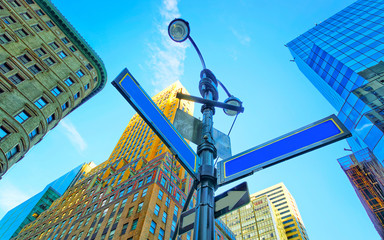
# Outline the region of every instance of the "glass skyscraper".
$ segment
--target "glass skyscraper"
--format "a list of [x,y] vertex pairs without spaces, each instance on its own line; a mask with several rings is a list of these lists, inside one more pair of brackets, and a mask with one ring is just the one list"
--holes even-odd
[[353,137],[347,140],[354,154],[338,159],[339,163],[351,182],[358,196],[379,234],[384,238],[384,213],[383,209],[384,197],[383,177],[384,145],[384,40],[384,0],[359,0],[303,34],[287,44],[293,56],[298,67],[332,105],[338,112],[338,117],[352,133]]
[[384,161],[384,109],[383,105],[384,101],[383,86],[384,78],[380,76],[384,73],[383,61],[384,57],[384,0],[361,0],[356,2],[324,21],[287,44],[299,68],[333,106],[339,112],[338,117],[354,135],[348,141],[354,152],[368,147],[380,161]]

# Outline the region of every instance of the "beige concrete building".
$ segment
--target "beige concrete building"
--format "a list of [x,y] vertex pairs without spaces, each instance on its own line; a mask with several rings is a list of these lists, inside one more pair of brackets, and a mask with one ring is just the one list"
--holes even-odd
[[231,230],[235,235],[237,240],[241,240],[245,239],[256,240],[305,240],[309,239],[301,217],[295,201],[290,193],[283,183],[280,183],[255,193],[251,195],[251,202],[247,205],[220,218]]
[[57,125],[61,119],[88,100],[101,90],[106,85],[106,71],[102,61],[86,42],[73,27],[61,14],[49,0],[0,0],[0,178],[13,165],[22,159],[26,152],[43,138],[45,134]]

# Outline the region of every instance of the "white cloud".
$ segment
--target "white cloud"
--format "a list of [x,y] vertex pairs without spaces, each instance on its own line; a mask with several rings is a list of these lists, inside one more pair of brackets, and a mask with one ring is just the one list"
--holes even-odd
[[231,30],[235,37],[239,40],[242,45],[248,46],[251,41],[251,39],[248,35],[239,33],[238,31],[232,28],[231,29]]
[[189,46],[185,43],[176,43],[171,40],[168,35],[168,24],[175,18],[180,17],[177,0],[163,0],[160,9],[161,20],[157,22],[156,26],[159,33],[159,41],[154,41],[148,45],[151,55],[149,66],[153,75],[152,83],[156,89],[156,91],[159,91],[176,81],[180,79],[184,72],[185,49]]
[[78,150],[83,151],[87,148],[87,144],[75,127],[68,119],[62,119],[59,125],[61,129],[63,129],[65,134],[71,142]]
[[[22,191],[18,189],[12,184],[8,182],[7,184],[3,184],[0,193],[0,212],[4,212],[4,214],[13,208],[30,198],[31,196],[27,195]],[[1,220],[2,216],[0,216]]]

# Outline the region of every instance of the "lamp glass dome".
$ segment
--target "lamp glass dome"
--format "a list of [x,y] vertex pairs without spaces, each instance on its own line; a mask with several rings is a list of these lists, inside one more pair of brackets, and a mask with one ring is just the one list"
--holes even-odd
[[[228,98],[224,101],[224,103],[235,106],[239,107],[243,104],[242,103],[238,98],[232,96]],[[238,114],[238,112],[233,110],[225,109],[223,109],[224,113],[229,116],[234,116]]]
[[182,42],[186,40],[189,36],[190,30],[188,22],[182,19],[174,19],[169,25],[168,29],[168,33],[171,39],[177,42]]

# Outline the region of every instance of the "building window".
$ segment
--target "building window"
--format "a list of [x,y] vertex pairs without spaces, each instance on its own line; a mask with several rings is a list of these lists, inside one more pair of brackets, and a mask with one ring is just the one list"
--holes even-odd
[[48,102],[42,97],[40,98],[34,102],[36,106],[40,109],[41,109],[45,106],[46,106]]
[[143,204],[145,202],[141,202],[138,206],[137,212],[140,212],[142,210]]
[[32,18],[32,16],[27,12],[23,12],[25,13],[20,13],[21,17],[25,20],[33,19]]
[[164,235],[165,233],[163,229],[161,227],[159,230],[158,240],[163,240],[164,239]]
[[68,78],[63,81],[65,82],[67,86],[71,86],[74,82],[73,81],[69,76]]
[[1,125],[0,130],[0,140],[1,140],[6,137],[9,133],[9,131],[8,131],[3,127]]
[[66,102],[61,106],[62,110],[63,111],[69,107],[69,103],[67,102]]
[[18,29],[20,30],[15,30],[16,35],[20,37],[21,38],[23,38],[29,35],[24,29]]
[[165,204],[168,208],[170,205],[170,199],[171,198],[167,197]]
[[17,145],[8,152],[6,154],[7,159],[10,159],[14,156],[19,152],[19,145]]
[[166,180],[163,176],[160,183],[162,186],[165,186],[166,182]]
[[46,14],[40,9],[35,11],[36,12],[38,16],[42,16]]
[[61,94],[62,92],[62,90],[57,87],[56,87],[52,89],[51,92],[54,96],[57,96]]
[[58,49],[59,48],[58,44],[57,44],[54,42],[47,44],[54,50]]
[[159,215],[160,207],[160,206],[156,204],[155,206],[154,213],[157,217]]
[[1,34],[0,37],[0,44],[4,44],[9,42],[12,40],[5,34]]
[[158,198],[158,199],[162,200],[163,194],[164,193],[160,190],[159,189]]
[[150,227],[150,231],[149,229],[150,233],[154,234],[155,233],[156,225],[157,225],[156,222],[152,221]]
[[93,68],[94,67],[90,64],[87,64],[86,67],[88,70],[92,70]]
[[27,0],[25,1],[29,4],[34,4],[34,1],[32,0]]
[[33,30],[34,29],[36,32],[40,32],[44,30],[39,24],[38,24],[31,26]]
[[97,77],[96,77],[93,79],[95,83],[96,81],[97,83]]
[[29,138],[32,140],[38,133],[38,128],[36,128],[31,132],[29,134]]
[[135,230],[137,226],[138,219],[135,219],[132,224],[131,230]]
[[130,217],[133,213],[134,207],[131,207],[128,212],[127,218],[128,217]]
[[25,80],[18,74],[16,74],[10,77],[9,76],[9,80],[14,84],[17,84]]
[[167,219],[167,213],[165,211],[163,212],[162,221],[164,223],[166,223]]
[[145,188],[144,190],[143,188],[142,197],[146,196],[148,188]]
[[13,69],[9,64],[5,62],[6,63],[0,64],[0,71],[3,75],[4,74],[12,70]]
[[127,226],[128,228],[128,223],[127,223],[123,225],[122,230],[120,235],[124,235],[126,232]]
[[74,96],[74,98],[75,100],[79,98],[80,94],[78,91]]
[[68,48],[72,51],[70,52],[74,52],[78,50],[73,46],[72,46]]
[[22,111],[18,114],[13,117],[20,123],[22,123],[25,122],[29,117],[30,119],[30,115],[24,110]]
[[6,16],[1,18],[4,22],[5,23],[9,25],[10,24],[16,23],[16,21],[13,17],[9,16]]
[[139,189],[142,185],[143,184],[143,180],[140,180],[138,183],[137,189],[138,187]]
[[69,42],[68,38],[65,37],[61,39],[64,44],[68,44]]
[[10,0],[8,1],[11,6],[14,7],[20,7],[21,6],[20,3],[19,3],[15,0]]
[[134,194],[132,201],[133,202],[137,200],[139,193],[140,192],[138,192]]
[[35,65],[30,66],[28,69],[34,74],[39,74],[37,73],[41,72],[41,68],[39,67],[35,64]]
[[50,20],[46,22],[47,26],[50,27],[50,28],[55,26],[53,22]]
[[49,58],[44,59],[44,62],[49,66],[53,66],[51,65],[55,64],[55,62],[51,57],[47,57]]
[[46,52],[43,48],[39,48],[33,51],[39,56],[37,57],[40,57],[46,54]]
[[176,192],[176,201],[179,202],[180,200],[180,193]]
[[89,88],[89,83],[84,86],[84,88],[86,92]]
[[84,75],[84,73],[81,69],[77,71],[76,74],[79,78],[83,77]]
[[24,64],[25,64],[31,61],[30,57],[28,55],[24,54],[24,55],[18,57],[19,60]]
[[54,114],[50,115],[46,120],[47,120],[47,124],[51,123],[54,119]]
[[58,56],[62,59],[66,58],[67,56],[67,55],[64,51],[60,51],[59,53],[58,51]]

